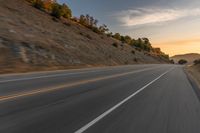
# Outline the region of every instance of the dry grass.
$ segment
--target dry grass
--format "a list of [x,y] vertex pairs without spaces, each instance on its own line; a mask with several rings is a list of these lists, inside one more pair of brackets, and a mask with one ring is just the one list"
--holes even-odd
[[[106,36],[99,35],[88,29],[74,22],[64,19],[60,20],[56,19],[44,12],[38,10],[34,8],[28,3],[23,0],[0,0],[0,47],[0,73],[15,72],[22,72],[42,70],[50,70],[72,68],[94,66],[102,66],[117,65],[141,63],[165,63],[161,58],[144,55],[142,51],[141,52],[137,51],[129,45],[123,44],[123,48],[121,47],[113,47],[114,42],[120,45],[120,42]],[[131,51],[136,51],[134,55]],[[134,60],[137,59],[137,62]]]
[[199,86],[200,88],[200,65],[192,65],[194,66],[189,66],[187,69],[187,70],[192,78],[194,79]]

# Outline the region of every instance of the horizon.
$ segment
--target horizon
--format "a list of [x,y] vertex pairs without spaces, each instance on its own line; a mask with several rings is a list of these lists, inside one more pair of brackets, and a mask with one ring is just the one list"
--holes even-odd
[[[154,47],[159,47],[167,54],[171,56],[180,54],[193,53],[200,53],[200,31],[197,29],[200,29],[200,7],[200,1],[196,0],[191,0],[190,2],[186,0],[137,0],[116,1],[112,0],[108,1],[103,0],[100,2],[96,0],[92,1],[87,0],[83,1],[79,0],[74,1],[66,0],[59,0],[60,3],[67,3],[72,10],[74,16],[78,16],[82,14],[89,14],[93,16],[100,21],[99,23],[108,25],[109,29],[113,32],[118,32],[124,35],[128,35],[134,38],[144,37],[148,37]],[[115,5],[112,4],[115,3]]]

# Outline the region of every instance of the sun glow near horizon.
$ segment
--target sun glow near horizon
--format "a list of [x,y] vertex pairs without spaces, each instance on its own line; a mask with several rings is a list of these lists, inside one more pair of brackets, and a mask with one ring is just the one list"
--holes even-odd
[[200,53],[200,39],[186,39],[184,40],[177,40],[165,42],[159,42],[154,44],[153,46],[156,47],[160,47],[165,53],[170,55],[171,56],[182,54],[191,53]]

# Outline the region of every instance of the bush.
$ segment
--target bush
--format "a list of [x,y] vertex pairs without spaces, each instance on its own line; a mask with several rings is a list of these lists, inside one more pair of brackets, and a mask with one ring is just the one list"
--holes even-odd
[[118,46],[118,44],[117,43],[113,43],[112,45],[117,48]]
[[130,52],[135,55],[135,51],[133,50]]
[[183,59],[182,59],[177,62],[181,65],[183,65],[187,63],[187,60]]
[[133,61],[138,62],[138,59],[136,58],[133,59],[135,60]]
[[91,40],[92,40],[92,37],[88,34],[87,33],[86,37]]
[[32,3],[34,7],[41,10],[42,9],[44,9],[44,4],[42,0],[33,0]]
[[174,60],[172,59],[169,61],[173,64],[175,64]]
[[70,8],[65,4],[63,4],[62,7],[62,15],[63,17],[68,19],[72,17],[72,12]]
[[62,6],[56,3],[55,2],[52,6],[52,10],[51,15],[57,18],[60,18],[62,15]]
[[57,3],[53,3],[55,4],[52,4],[52,10],[51,15],[57,18],[60,18],[61,16],[65,18],[69,18],[67,19],[71,18],[72,14],[71,11],[66,4],[61,5]]
[[200,64],[200,59],[198,59],[194,61],[194,63],[195,65]]
[[98,34],[102,34],[101,33],[97,27],[93,27],[92,30],[94,32]]

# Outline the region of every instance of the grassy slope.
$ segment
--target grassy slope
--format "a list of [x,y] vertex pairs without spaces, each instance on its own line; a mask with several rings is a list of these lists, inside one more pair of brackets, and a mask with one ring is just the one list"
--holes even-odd
[[[23,0],[0,0],[0,61],[0,73],[15,72],[20,72],[40,70],[46,70],[61,69],[79,67],[97,66],[118,65],[130,64],[143,63],[164,63],[163,59],[159,57],[154,56],[150,56],[142,52],[138,52],[133,48],[127,45],[123,45],[119,42],[111,38],[109,38],[103,35],[99,35],[82,26],[67,20],[57,21],[53,20],[51,16],[45,13],[34,8],[28,3]],[[117,48],[111,45],[115,42],[119,43]],[[133,50],[137,52],[134,55],[132,52]]]

